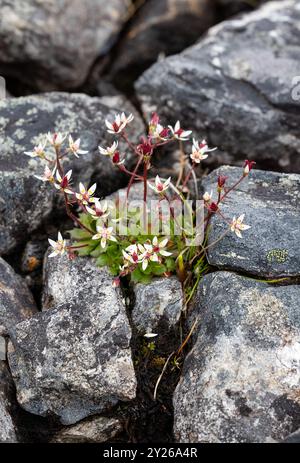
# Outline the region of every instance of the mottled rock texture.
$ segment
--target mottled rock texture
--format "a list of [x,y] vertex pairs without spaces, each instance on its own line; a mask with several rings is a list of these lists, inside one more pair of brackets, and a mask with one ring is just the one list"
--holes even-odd
[[0,337],[0,361],[2,361],[6,360],[6,342],[5,337],[1,336]]
[[[1,145],[0,162],[0,255],[10,252],[16,245],[23,241],[30,232],[39,226],[46,215],[50,213],[54,202],[55,190],[32,176],[43,172],[43,163],[39,160],[24,155],[24,151],[31,151],[34,145],[43,140],[48,131],[58,131],[70,133],[75,137],[80,136],[82,141],[82,149],[90,151],[85,155],[81,155],[80,160],[72,156],[65,166],[73,168],[75,187],[79,179],[87,184],[93,175],[93,180],[99,180],[98,195],[105,195],[120,187],[125,178],[116,167],[112,166],[108,158],[99,154],[98,145],[112,144],[113,136],[107,133],[105,125],[105,118],[113,120],[115,113],[121,108],[117,108],[113,105],[124,100],[115,99],[108,105],[98,98],[92,98],[82,94],[71,94],[55,92],[51,93],[0,101],[0,141]],[[143,131],[143,125],[141,120],[130,104],[126,103],[126,110],[134,112],[135,120],[128,129],[130,136],[138,137]],[[126,146],[120,143],[120,148],[124,151]]]
[[11,329],[18,323],[34,315],[37,311],[33,298],[25,282],[21,276],[17,275],[9,264],[0,257],[0,326],[3,327],[0,334],[9,334]]
[[14,389],[12,381],[9,372],[5,363],[0,358],[0,443],[17,443],[19,440],[17,425],[15,423],[13,419],[14,409],[13,396],[14,398]]
[[257,442],[280,441],[299,428],[300,416],[299,382],[300,374],[300,315],[299,308],[300,286],[272,287],[267,284],[238,276],[228,272],[217,272],[204,277],[199,287],[193,309],[198,313],[200,323],[198,338],[192,350],[185,361],[182,377],[177,387],[174,398],[175,435],[178,442]]
[[4,76],[13,77],[26,83],[32,88],[44,91],[76,88],[84,82],[95,59],[109,51],[128,15],[131,0],[112,0],[108,2],[104,0],[49,0],[45,1],[35,0],[0,0],[1,13],[0,26],[0,74]]
[[118,419],[99,416],[86,420],[75,425],[67,427],[58,433],[51,439],[51,443],[99,443],[108,441],[114,438],[118,433],[122,431],[123,427],[121,423]]
[[[156,109],[166,121],[175,122],[178,118],[184,123],[184,127],[193,129],[197,138],[206,137],[212,146],[219,146],[219,151],[210,156],[212,163],[238,163],[245,158],[256,160],[260,168],[292,172],[300,172],[300,143],[298,125],[300,111],[299,84],[293,83],[293,77],[299,75],[300,49],[298,45],[300,37],[300,5],[298,0],[288,0],[277,2],[268,2],[259,9],[242,17],[223,22],[211,29],[206,37],[182,53],[168,58],[154,65],[141,76],[136,84],[137,93],[147,116]],[[208,165],[209,159],[204,162]]]
[[98,269],[91,259],[78,258],[72,262],[63,257],[46,261],[45,270],[45,291],[44,300],[45,308],[49,309],[25,322],[18,324],[13,331],[8,354],[9,363],[16,385],[18,402],[29,412],[43,416],[54,415],[58,416],[63,424],[72,424],[86,417],[103,411],[121,400],[126,401],[135,398],[136,380],[131,357],[130,343],[131,333],[124,306],[119,291],[112,287],[112,278],[105,269]]
[[[220,241],[208,249],[208,260],[212,265],[222,268],[254,274],[260,277],[300,276],[300,251],[299,247],[300,235],[300,176],[295,174],[285,174],[256,170],[252,170],[249,176],[238,186],[237,190],[229,194],[221,209],[225,216],[231,220],[234,216],[239,217],[243,212],[245,216],[244,222],[252,227],[248,230],[242,232],[243,238],[238,238],[234,233],[230,232]],[[228,177],[226,183],[230,188],[241,176],[242,168],[224,166],[212,172],[208,177],[203,180],[203,188],[207,191],[215,190],[218,175],[224,175]],[[209,245],[217,239],[225,232],[228,226],[217,214],[211,221],[211,231],[209,237]]]
[[169,55],[180,52],[193,43],[212,25],[216,22],[216,9],[214,3],[210,0],[148,0],[142,6],[132,20],[125,36],[118,47],[117,55],[114,57],[111,75],[114,79],[116,84],[124,86],[133,81],[147,68],[157,60],[160,56]]
[[166,336],[173,333],[180,318],[183,302],[183,295],[181,285],[177,277],[172,277],[168,278],[155,278],[147,285],[139,283],[134,286],[135,303],[132,312],[132,322],[141,334],[150,333],[162,334]]

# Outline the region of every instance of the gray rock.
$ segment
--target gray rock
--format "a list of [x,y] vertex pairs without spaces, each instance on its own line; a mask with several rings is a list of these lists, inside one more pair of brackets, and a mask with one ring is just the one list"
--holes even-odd
[[87,0],[83,2],[79,0],[60,0],[59,4],[54,0],[48,0],[44,2],[32,0],[25,2],[21,0],[1,0],[0,5],[2,13],[0,21],[0,41],[2,45],[0,52],[0,74],[4,76],[12,76],[26,83],[32,88],[42,90],[54,90],[76,88],[84,82],[92,65],[96,58],[106,53],[111,48],[123,24],[127,18],[131,1],[127,0]]
[[225,162],[240,163],[244,158],[256,160],[258,167],[290,172],[300,172],[300,141],[298,131],[298,121],[300,112],[299,99],[299,85],[291,80],[299,74],[300,49],[297,45],[300,37],[300,6],[298,0],[287,0],[278,2],[268,2],[259,9],[242,17],[223,22],[211,29],[206,37],[182,53],[168,58],[154,65],[141,76],[136,84],[137,93],[147,117],[155,109],[163,118],[163,122],[169,121],[173,124],[179,118],[187,129],[193,129],[197,138],[206,137],[210,145],[219,147],[219,151],[210,156],[211,161],[206,160],[205,165]]
[[300,374],[300,315],[299,308],[300,286],[272,287],[265,283],[246,278],[227,272],[217,272],[204,277],[200,285],[192,309],[198,313],[200,327],[197,341],[185,361],[182,377],[177,387],[174,398],[175,435],[178,442],[240,442],[262,443],[272,440],[279,441],[299,428],[300,420],[299,382]]
[[286,437],[283,441],[283,443],[300,443],[300,429],[297,430],[297,431],[293,433]]
[[6,359],[6,341],[4,337],[2,336],[0,336],[0,361],[5,361]]
[[164,329],[164,336],[174,332],[176,326],[180,318],[183,304],[183,296],[181,284],[176,276],[168,278],[156,278],[150,283],[146,285],[138,283],[134,286],[135,302],[132,313],[132,322],[141,334],[152,333],[158,334],[162,331],[158,329],[163,323]]
[[8,370],[4,362],[0,360],[0,443],[15,443],[19,442],[18,429],[16,424],[13,418],[14,407],[13,398],[14,390],[12,381]]
[[125,36],[120,43],[117,54],[114,59],[111,74],[115,81],[123,87],[131,83],[147,68],[162,56],[174,54],[180,52],[193,43],[217,20],[215,5],[211,0],[196,0],[192,2],[188,0],[149,0],[142,5],[132,20]]
[[0,325],[3,326],[0,335],[9,334],[11,329],[18,323],[33,316],[37,311],[37,309],[32,296],[26,284],[21,276],[17,275],[7,262],[0,258]]
[[17,400],[25,410],[38,415],[57,415],[63,424],[72,424],[86,417],[103,411],[114,405],[120,400],[127,401],[135,397],[136,381],[131,355],[130,344],[131,332],[126,313],[119,291],[112,287],[112,278],[105,269],[98,269],[91,259],[80,258],[70,261],[63,257],[55,259],[48,259],[45,265],[45,288],[44,303],[47,310],[25,322],[18,324],[13,331],[8,350],[8,359],[17,390]]
[[[300,176],[293,174],[282,174],[257,170],[253,170],[248,178],[241,183],[237,191],[231,193],[222,208],[223,214],[231,220],[234,216],[238,217],[245,212],[244,222],[252,227],[248,230],[242,232],[243,238],[239,238],[231,232],[215,245],[208,249],[208,259],[211,264],[220,268],[239,270],[264,277],[300,276],[300,250],[298,245],[300,238],[299,200],[300,196]],[[228,177],[227,182],[229,187],[235,183],[241,175],[242,170],[234,167],[222,167],[209,175],[203,182],[204,189],[208,191],[215,190],[218,175],[222,174]],[[212,221],[211,231],[209,237],[209,244],[211,244],[226,231],[227,225],[221,218],[215,216]]]
[[[43,172],[43,165],[41,161],[24,155],[24,151],[30,151],[39,141],[43,140],[46,133],[53,130],[72,133],[73,137],[80,136],[82,141],[82,147],[90,152],[77,159],[73,156],[66,166],[72,168],[75,184],[80,180],[86,183],[90,181],[92,174],[99,183],[97,194],[106,195],[121,186],[125,178],[107,157],[99,155],[98,144],[104,145],[112,143],[113,136],[107,133],[104,120],[108,118],[113,119],[117,110],[114,106],[115,100],[109,105],[105,105],[99,98],[92,98],[82,94],[51,93],[0,101],[0,141],[2,147],[0,157],[0,255],[10,252],[15,246],[23,241],[29,233],[38,227],[47,214],[51,212],[54,200],[55,190],[32,176]],[[128,128],[128,132],[134,139],[143,132],[143,123],[134,109],[135,120]],[[120,149],[124,152],[126,146],[120,142]],[[128,112],[131,107],[128,102],[126,106]]]
[[118,419],[99,416],[86,420],[75,425],[65,428],[54,436],[51,440],[51,443],[100,443],[109,441],[122,431],[123,427],[121,423]]

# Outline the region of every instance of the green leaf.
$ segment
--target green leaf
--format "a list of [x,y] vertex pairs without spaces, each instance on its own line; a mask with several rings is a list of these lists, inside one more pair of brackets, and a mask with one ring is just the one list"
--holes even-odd
[[91,234],[86,231],[82,229],[76,228],[73,229],[68,231],[69,235],[70,233],[71,238],[78,240],[85,239],[87,239],[91,237]]
[[102,254],[97,258],[96,263],[96,265],[100,267],[102,267],[108,264],[108,260],[109,260],[107,255],[106,254]]

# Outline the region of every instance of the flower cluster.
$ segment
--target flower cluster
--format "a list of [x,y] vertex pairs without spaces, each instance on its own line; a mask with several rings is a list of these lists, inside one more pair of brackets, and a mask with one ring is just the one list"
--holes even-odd
[[[67,253],[72,259],[77,255],[95,257],[98,266],[108,266],[116,277],[115,285],[119,284],[119,277],[129,277],[134,281],[149,282],[153,276],[177,274],[184,285],[190,286],[195,275],[199,275],[199,263],[204,261],[210,220],[214,214],[218,214],[226,224],[226,232],[233,232],[238,238],[251,226],[244,224],[244,213],[229,220],[222,213],[222,204],[230,193],[248,176],[254,165],[253,161],[246,160],[241,176],[233,186],[227,186],[228,180],[225,176],[218,176],[215,192],[204,192],[203,201],[206,213],[203,225],[204,235],[202,244],[188,249],[186,245],[186,230],[182,227],[179,235],[174,232],[177,221],[171,202],[175,199],[180,202],[182,209],[190,195],[191,178],[196,178],[195,171],[217,147],[210,148],[206,140],[191,139],[192,131],[182,127],[179,120],[173,125],[161,125],[159,116],[154,112],[149,122],[147,134],[137,143],[130,141],[127,129],[134,119],[132,113],[127,116],[124,112],[115,115],[114,119],[105,120],[107,132],[117,138],[106,146],[99,146],[99,155],[107,157],[111,160],[113,166],[129,176],[127,191],[127,199],[134,182],[141,181],[144,187],[143,200],[147,203],[148,190],[151,189],[157,196],[159,203],[165,201],[170,210],[171,226],[168,233],[162,233],[159,238],[157,233],[151,233],[151,228],[142,228],[142,224],[149,219],[147,207],[143,212],[133,212],[124,218],[121,210],[97,196],[97,184],[85,185],[81,182],[76,187],[72,177],[72,170],[64,171],[64,158],[69,155],[79,158],[89,152],[82,148],[81,139],[68,134],[58,132],[46,134],[43,140],[30,151],[24,152],[27,156],[38,158],[45,164],[42,174],[34,175],[37,179],[52,185],[63,198],[67,214],[76,226],[69,233],[72,241],[66,241],[59,232],[56,241],[48,239],[52,250],[50,257],[60,256]],[[156,177],[150,178],[153,157],[156,150],[170,143],[179,142],[181,161],[178,179]],[[130,171],[126,166],[126,151],[131,151],[136,158],[136,166]],[[132,232],[129,223],[133,216],[137,219],[138,229],[144,231],[137,235]],[[185,155],[182,142],[189,142],[189,154]],[[117,229],[116,224],[122,224],[123,232]]]

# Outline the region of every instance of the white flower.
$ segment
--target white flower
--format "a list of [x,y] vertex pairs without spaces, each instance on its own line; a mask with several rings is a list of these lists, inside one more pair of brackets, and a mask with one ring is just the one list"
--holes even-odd
[[56,168],[55,166],[52,172],[48,166],[46,166],[44,170],[44,172],[43,176],[34,175],[34,177],[40,180],[45,182],[49,182],[54,183],[55,181],[54,176]]
[[159,335],[156,335],[158,334],[147,332],[149,333],[144,334],[144,337],[147,338],[153,338]]
[[218,148],[213,148],[209,149],[206,140],[202,140],[202,141],[199,145],[199,142],[194,139],[193,140],[192,154],[190,156],[192,160],[196,163],[200,163],[200,162],[208,157],[208,153],[207,155],[206,153],[216,150]]
[[167,238],[159,242],[157,236],[155,236],[152,241],[152,244],[148,243],[144,243],[144,245],[139,245],[139,248],[142,253],[140,257],[140,261],[142,262],[142,269],[145,271],[148,266],[149,261],[158,262],[160,261],[159,255],[166,257],[168,257],[172,255],[172,253],[167,251],[164,249],[166,246],[168,242]]
[[69,170],[62,178],[58,170],[56,172],[56,178],[58,183],[54,183],[55,188],[64,192],[68,194],[73,194],[73,191],[69,189],[71,176],[72,174],[72,170]]
[[91,238],[94,240],[101,240],[101,247],[104,248],[105,248],[108,240],[111,241],[117,242],[117,240],[113,234],[113,227],[108,227],[108,228],[103,226],[97,225],[96,230],[97,228],[97,234],[96,234]]
[[212,190],[210,193],[206,192],[205,192],[203,196],[203,200],[206,202],[210,202],[212,199],[213,195]]
[[108,132],[113,134],[117,133],[121,133],[125,128],[134,118],[134,117],[131,113],[127,118],[126,116],[124,112],[120,114],[115,115],[115,119],[112,123],[105,119],[105,123],[108,129]]
[[173,135],[173,137],[179,140],[184,141],[188,140],[189,136],[191,135],[192,131],[187,131],[183,130],[180,126],[180,121],[177,121],[174,128],[172,126],[168,126],[171,131]]
[[244,224],[243,223],[245,215],[246,214],[242,214],[241,216],[236,219],[235,216],[233,219],[230,226],[231,231],[235,233],[239,238],[242,238],[241,230],[242,231],[246,230],[252,227],[249,226]]
[[69,136],[69,150],[78,158],[79,156],[77,155],[83,155],[88,153],[88,151],[80,150],[80,144],[81,142],[79,137],[75,142],[70,134]]
[[46,143],[43,144],[41,143],[34,147],[33,151],[29,152],[27,151],[24,153],[28,156],[33,157],[31,158],[39,157],[43,159],[45,156],[45,149]]
[[59,132],[57,133],[52,134],[49,132],[47,133],[46,139],[51,145],[57,148],[60,147],[66,138],[67,136],[67,134],[63,134]]
[[169,130],[163,127],[162,125],[158,124],[157,125],[152,127],[150,135],[152,139],[153,138],[155,139],[157,138],[164,141],[168,139],[168,134]]
[[148,183],[149,187],[155,191],[157,193],[162,193],[166,191],[169,187],[171,179],[171,177],[169,177],[164,183],[160,178],[158,174],[155,179],[155,185],[152,185],[149,181]]
[[97,188],[97,184],[96,183],[92,185],[89,189],[86,189],[82,183],[80,181],[79,185],[79,189],[80,193],[76,193],[76,198],[81,201],[84,205],[89,205],[87,204],[92,203],[99,199],[94,197],[93,196]]
[[125,251],[123,249],[122,251],[123,257],[125,261],[125,266],[128,266],[128,263],[138,264],[140,261],[139,249],[137,245],[135,244],[128,246]]
[[155,236],[152,241],[153,251],[154,253],[159,254],[163,256],[167,257],[172,255],[172,253],[164,250],[164,249],[167,245],[168,241],[168,238],[163,239],[161,242],[158,242],[158,240],[157,236]]
[[51,257],[57,256],[59,255],[63,255],[66,251],[66,242],[63,238],[60,232],[58,232],[58,237],[57,241],[51,240],[53,239],[48,239],[49,243],[53,249],[54,251],[48,256]]
[[101,154],[103,155],[112,157],[115,153],[118,147],[118,141],[115,141],[111,146],[106,148],[102,148],[101,146],[98,147]]
[[108,206],[107,201],[105,201],[102,203],[98,200],[100,199],[95,198],[94,205],[95,208],[93,209],[90,207],[86,206],[87,211],[91,214],[94,219],[96,220],[100,218],[102,219],[107,218],[110,213],[108,210]]

